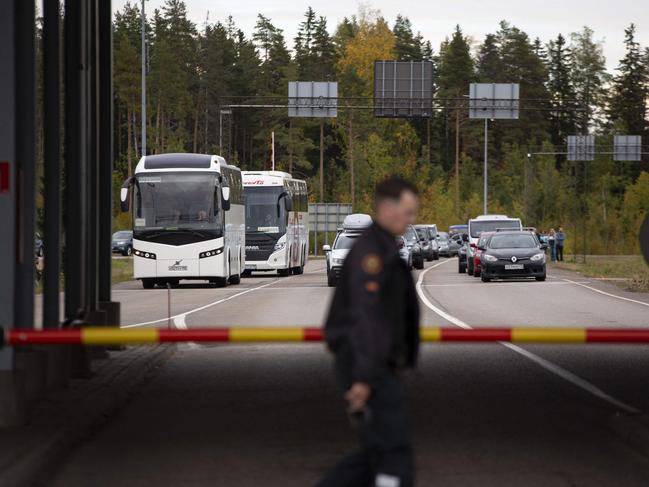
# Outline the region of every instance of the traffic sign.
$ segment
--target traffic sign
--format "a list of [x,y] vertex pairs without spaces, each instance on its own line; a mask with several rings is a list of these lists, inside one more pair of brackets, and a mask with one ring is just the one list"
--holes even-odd
[[649,213],[646,214],[644,222],[641,227],[640,232],[640,244],[641,250],[646,261],[649,266]]

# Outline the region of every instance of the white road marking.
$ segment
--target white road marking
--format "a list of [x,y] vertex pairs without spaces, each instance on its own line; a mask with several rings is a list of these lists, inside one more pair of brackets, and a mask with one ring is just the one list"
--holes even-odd
[[638,304],[649,307],[649,302],[640,301],[606,292],[579,282],[573,281],[562,277],[562,280],[575,285],[580,286],[601,294],[617,299]]
[[[183,324],[186,316],[201,311],[244,295],[267,287],[280,282],[284,282],[288,280],[299,276],[290,276],[283,278],[279,278],[272,281],[256,287],[250,288],[235,294],[191,310],[175,315],[171,316],[172,320],[176,323],[176,319],[182,317]],[[159,319],[145,322],[124,325],[120,328],[130,328],[151,325],[158,323],[167,322],[169,317]],[[316,273],[321,271],[322,269],[317,270],[308,273]]]
[[[470,286],[481,285],[481,281],[477,280],[476,281],[464,283],[433,284],[424,284],[421,286],[427,288],[430,287],[463,287]],[[494,288],[498,286],[516,286],[520,285],[523,281],[507,282],[499,281],[494,282],[492,287]],[[537,286],[554,285],[570,285],[573,283],[558,281],[553,281],[549,282],[548,281],[534,284]],[[582,281],[578,283],[587,283],[590,281]],[[524,281],[526,282],[532,282],[530,281]]]
[[[613,397],[589,382],[569,371],[517,345],[507,342],[499,342],[500,344],[526,358],[532,361],[546,370],[569,382],[594,396],[627,412],[637,414],[642,411]],[[442,263],[430,267],[420,273],[416,285],[416,289],[420,299],[427,307],[440,316],[451,323],[463,329],[475,329],[468,324],[444,311],[432,304],[422,291],[422,285],[423,279],[426,273]]]

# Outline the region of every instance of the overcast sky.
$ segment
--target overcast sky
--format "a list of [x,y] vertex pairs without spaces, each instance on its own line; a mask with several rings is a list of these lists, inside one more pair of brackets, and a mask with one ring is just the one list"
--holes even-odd
[[[505,19],[525,31],[533,38],[538,36],[545,42],[561,33],[565,35],[587,25],[594,29],[596,39],[605,40],[605,53],[609,70],[613,70],[624,53],[623,39],[625,27],[634,22],[637,26],[637,40],[645,47],[649,47],[649,6],[647,0],[398,0],[376,0],[362,4],[379,10],[392,27],[398,13],[410,18],[415,32],[421,31],[425,39],[430,40],[436,51],[445,37],[451,34],[456,24],[460,24],[465,34],[473,38],[476,43],[480,43],[486,34],[497,30],[499,21]],[[361,2],[351,0],[245,0],[221,2],[210,0],[185,0],[190,19],[200,27],[204,24],[208,11],[210,22],[224,19],[231,14],[236,24],[249,37],[254,27],[257,14],[261,13],[270,18],[277,27],[283,29],[288,47],[292,48],[297,29],[308,6],[314,7],[316,14],[326,16],[331,32],[343,17],[355,14]],[[147,0],[147,14],[164,4],[164,0]],[[114,9],[119,9],[127,0],[113,0]],[[130,0],[139,4],[141,0]]]

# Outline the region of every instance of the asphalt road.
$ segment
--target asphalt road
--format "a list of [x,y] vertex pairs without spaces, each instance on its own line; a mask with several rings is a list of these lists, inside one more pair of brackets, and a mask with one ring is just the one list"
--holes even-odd
[[[424,344],[419,370],[408,378],[419,486],[645,486],[649,484],[649,460],[622,442],[608,426],[613,416],[649,410],[649,347],[600,345],[515,347],[496,344]],[[142,486],[154,484],[192,486],[308,486],[354,444],[354,434],[348,425],[331,374],[331,361],[321,344],[277,345],[190,345],[182,345],[174,357],[116,418],[74,452],[49,485],[60,486]],[[649,326],[649,295],[629,293],[608,284],[552,269],[546,282],[495,282],[486,284],[458,272],[455,259],[427,264],[426,271],[413,273],[418,282],[424,325],[471,326]],[[320,326],[332,291],[326,287],[322,261],[313,261],[304,275],[286,278],[254,276],[224,290],[197,286],[171,290],[171,326]],[[115,298],[123,302],[123,326],[168,326],[166,290],[143,290],[135,283],[125,283],[115,287]]]

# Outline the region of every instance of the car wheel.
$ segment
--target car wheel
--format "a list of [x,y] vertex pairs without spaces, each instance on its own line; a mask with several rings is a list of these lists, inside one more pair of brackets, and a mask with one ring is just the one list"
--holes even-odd
[[546,280],[546,275],[541,275],[543,276],[537,276],[535,277],[536,281],[540,281],[541,282]]
[[328,287],[335,287],[337,283],[335,276],[328,274],[327,277],[327,283]]
[[132,247],[130,246],[128,246],[125,254],[127,256],[131,256],[132,254]]
[[151,278],[145,278],[140,281],[142,281],[142,285],[144,289],[153,289],[155,285],[155,279]]
[[491,278],[487,277],[483,274],[482,273],[481,278],[482,282],[490,282],[491,280]]
[[244,270],[241,275],[243,277],[250,277],[251,275],[251,271],[249,270]]

